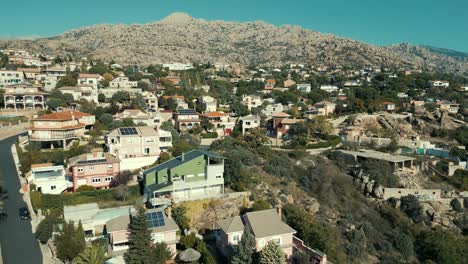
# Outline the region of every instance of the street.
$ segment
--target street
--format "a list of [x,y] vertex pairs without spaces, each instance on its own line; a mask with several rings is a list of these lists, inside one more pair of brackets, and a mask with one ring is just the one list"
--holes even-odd
[[26,206],[19,191],[20,185],[17,175],[14,163],[10,150],[11,145],[16,142],[16,137],[11,137],[0,142],[0,185],[8,191],[8,197],[5,201],[5,209],[8,215],[7,221],[0,222],[0,242],[3,261],[4,264],[29,264],[42,263],[42,255],[37,241],[31,230],[31,226],[29,221],[20,219],[19,212],[19,208]]

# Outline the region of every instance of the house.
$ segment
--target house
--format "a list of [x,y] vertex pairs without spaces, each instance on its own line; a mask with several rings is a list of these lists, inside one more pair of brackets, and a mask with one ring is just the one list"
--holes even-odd
[[277,104],[270,104],[266,106],[264,110],[262,110],[262,114],[266,116],[270,116],[274,114],[275,113],[281,112],[285,111],[287,107],[286,107],[280,103],[275,103]]
[[138,82],[136,81],[130,81],[128,77],[124,76],[120,76],[113,79],[113,80],[109,82],[109,87],[112,88],[135,88],[138,86]]
[[[177,252],[176,249],[176,244],[178,243],[177,234],[179,228],[173,219],[172,219],[170,207],[168,207],[167,214],[161,209],[151,209],[146,211],[145,213],[147,220],[147,224],[151,232],[151,238],[154,243],[165,243],[171,252],[173,257],[175,257]],[[114,255],[120,251],[124,252],[128,249],[130,230],[130,225],[135,213],[130,213],[132,214],[122,215],[106,222],[106,231],[108,235],[110,247]]]
[[121,161],[120,170],[133,170],[153,164],[158,159],[161,152],[169,146],[172,146],[172,138],[170,133],[165,133],[160,128],[145,126],[143,127],[123,127],[115,129],[105,136],[105,144],[110,154],[120,159]]
[[359,80],[347,80],[349,81],[345,81],[344,86],[345,87],[358,87],[362,85],[361,81]]
[[66,76],[66,72],[67,72],[66,68],[62,66],[51,66],[53,67],[48,67],[42,71],[48,76],[55,77],[57,78]]
[[36,80],[36,76],[40,74],[41,73],[41,69],[39,68],[17,68],[17,71],[19,71],[23,72],[24,76],[26,81],[34,81]]
[[406,93],[400,92],[401,93],[397,93],[397,97],[400,98],[407,98],[410,96]]
[[286,88],[292,87],[292,86],[296,85],[296,82],[294,80],[288,79],[283,82],[283,86]]
[[231,256],[234,251],[234,246],[238,245],[246,229],[250,231],[255,238],[256,244],[256,251],[259,252],[271,241],[275,243],[279,244],[287,258],[290,262],[292,259],[294,245],[293,238],[296,231],[281,220],[282,209],[280,208],[249,212],[241,216],[237,216],[219,221],[218,222],[219,229],[216,234],[216,239],[217,245],[221,252],[226,256]]
[[98,152],[86,153],[69,159],[69,167],[71,168],[73,183],[73,191],[84,185],[91,186],[97,189],[106,189],[110,187],[110,184],[114,178],[118,176],[120,171],[120,160],[117,158],[112,156],[108,153]]
[[338,86],[334,85],[322,85],[321,84],[320,89],[329,93],[331,93],[335,92],[339,90]]
[[39,87],[31,85],[25,84],[20,84],[13,86],[8,86],[4,88],[5,92],[3,93],[5,109],[20,110],[28,109],[32,110],[39,109],[46,109],[46,103],[47,93],[41,91]]
[[101,75],[97,74],[79,74],[78,79],[78,84],[81,85],[89,85],[96,89],[98,88],[99,83],[103,78]]
[[189,70],[194,68],[192,64],[188,63],[165,63],[167,64],[163,64],[163,68],[166,68],[172,71],[182,71]]
[[201,120],[206,119],[213,125],[215,131],[220,129],[223,131],[224,135],[230,135],[235,125],[235,122],[231,122],[228,114],[227,114],[223,112],[216,111],[218,112],[208,112],[200,115]]
[[97,203],[90,203],[86,204],[83,204],[63,207],[63,217],[66,222],[72,221],[77,226],[80,221],[84,231],[87,238],[93,239],[103,235],[107,232],[106,223],[113,219],[117,218],[121,216],[129,216],[129,212],[131,213],[136,211],[133,207],[127,206],[108,208],[103,209],[99,207]]
[[259,96],[253,95],[246,96],[244,95],[243,94],[241,103],[246,106],[249,110],[249,111],[253,108],[254,108],[258,107],[262,105],[262,100]]
[[120,91],[129,93],[132,98],[138,94],[140,94],[144,91],[142,89],[138,88],[102,88],[98,90],[100,94],[105,94],[103,95],[107,98],[112,98],[113,95]]
[[88,101],[89,102],[93,102],[98,103],[98,89],[93,87],[92,85],[81,85],[77,86],[67,86],[59,88],[57,89],[60,91],[64,94],[68,94],[67,93],[72,95],[75,101],[80,101],[78,100],[84,99]]
[[51,91],[56,88],[58,80],[58,77],[46,75],[44,76],[40,75],[36,76],[41,78],[40,84],[42,82],[44,91],[50,92]]
[[19,84],[24,83],[25,79],[24,73],[21,71],[4,70],[0,70],[0,88],[4,88],[5,86]]
[[382,103],[383,111],[391,112],[395,111],[395,107],[396,107],[395,103],[391,102],[384,102]]
[[244,135],[251,129],[258,128],[260,127],[260,117],[253,115],[247,115],[249,116],[240,117],[239,120],[240,125],[242,132],[243,136]]
[[272,90],[274,89],[276,84],[276,80],[272,79],[267,79],[265,82],[264,90]]
[[136,124],[143,124],[147,126],[159,126],[161,123],[161,118],[158,112],[150,112],[146,113],[141,110],[137,109],[127,109],[122,112],[114,115],[114,120],[119,120],[130,119]]
[[224,163],[225,157],[215,153],[197,149],[195,149],[156,166],[148,169],[143,172],[143,180],[144,190],[148,201],[154,206],[171,203],[171,200],[180,201],[218,197],[224,193]]
[[34,119],[31,130],[29,132],[29,138],[30,142],[34,142],[39,144],[43,147],[48,147],[52,148],[57,147],[62,147],[66,149],[70,142],[84,136],[86,131],[87,130],[91,129],[95,122],[95,116],[77,111],[66,111],[62,112],[57,112],[41,116]]
[[435,81],[429,81],[430,86],[433,88],[446,88],[450,86],[450,83],[447,81],[433,80]]
[[185,100],[185,96],[173,95],[171,96],[164,96],[160,97],[163,98],[165,100],[171,99],[175,101],[177,105],[177,109],[188,109],[188,104]]
[[311,84],[297,84],[297,90],[303,93],[310,93],[311,91]]
[[303,119],[289,118],[285,118],[280,121],[276,128],[276,135],[278,138],[288,134],[289,130],[293,127],[297,125],[299,123],[304,121]]
[[458,113],[459,109],[459,104],[454,101],[441,100],[443,101],[437,101],[437,106],[438,106],[440,111],[447,112],[453,114],[454,114]]
[[143,98],[145,98],[146,102],[148,108],[156,111],[157,109],[158,111],[158,97],[152,92],[146,91],[142,93]]
[[276,112],[278,113],[274,113],[266,120],[267,122],[267,129],[270,135],[276,135],[276,131],[282,120],[288,118],[292,116],[288,114],[283,112]]
[[334,113],[336,108],[336,104],[328,101],[323,101],[316,103],[311,107],[309,109],[306,113],[312,115],[318,115],[327,116]]
[[30,173],[26,176],[28,184],[33,184],[36,186],[36,190],[44,194],[59,194],[73,187],[73,183],[69,177],[67,176],[63,165],[55,166],[50,163],[45,163],[43,164],[32,164]]
[[200,96],[197,101],[202,109],[207,112],[213,112],[217,111],[217,100],[214,98],[210,96]]
[[192,109],[179,109],[174,113],[175,127],[176,129],[181,132],[185,132],[197,126],[200,126],[200,122],[201,122],[200,118],[199,113]]

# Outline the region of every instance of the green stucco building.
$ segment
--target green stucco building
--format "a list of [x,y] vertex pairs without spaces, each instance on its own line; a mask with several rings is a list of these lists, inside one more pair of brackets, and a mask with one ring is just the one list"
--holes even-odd
[[146,196],[149,202],[154,206],[165,204],[172,200],[177,202],[182,201],[216,197],[224,193],[224,163],[225,157],[215,153],[197,149],[195,149],[144,171],[143,178]]

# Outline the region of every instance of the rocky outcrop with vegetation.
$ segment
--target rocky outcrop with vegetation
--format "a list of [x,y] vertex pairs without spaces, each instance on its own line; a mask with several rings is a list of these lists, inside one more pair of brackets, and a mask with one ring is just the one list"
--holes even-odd
[[76,29],[55,37],[32,40],[0,40],[0,47],[16,47],[49,54],[64,55],[71,55],[76,58],[89,57],[106,61],[112,60],[122,64],[142,64],[180,62],[209,62],[240,63],[246,65],[279,66],[289,63],[308,63],[316,65],[381,66],[398,67],[404,69],[427,69],[464,74],[468,73],[468,59],[448,56],[430,51],[423,47],[418,47],[405,44],[389,47],[381,47],[367,44],[352,40],[288,25],[276,26],[262,22],[249,22],[245,23],[218,21],[207,21],[193,18],[185,14],[175,13],[164,19],[153,23],[125,25],[124,24],[112,25],[104,24]]

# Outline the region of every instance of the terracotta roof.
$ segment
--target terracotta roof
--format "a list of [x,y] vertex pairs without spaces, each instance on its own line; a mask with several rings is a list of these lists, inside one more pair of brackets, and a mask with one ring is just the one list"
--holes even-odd
[[201,115],[201,116],[208,117],[222,117],[229,116],[226,113],[218,111],[214,112],[209,112],[202,114]]
[[40,73],[41,70],[38,68],[18,68],[17,71],[19,71],[31,73]]
[[390,102],[383,102],[383,105],[391,105],[396,103]]
[[272,84],[276,84],[276,81],[273,79],[268,79],[264,82]]
[[72,120],[74,116],[74,118],[79,118],[92,116],[92,115],[85,113],[77,111],[66,111],[62,112],[57,112],[41,116],[33,120]]
[[282,120],[281,123],[281,124],[292,125],[305,121],[302,119],[294,119],[286,118]]
[[98,74],[79,74],[79,78],[99,78],[102,77]]
[[285,117],[290,117],[290,115],[286,113],[282,112],[276,112],[278,113],[274,113],[273,112],[272,117],[283,117],[287,118]]
[[177,95],[173,95],[171,96],[163,96],[164,99],[172,98],[175,99],[185,100],[185,98],[186,97]]

